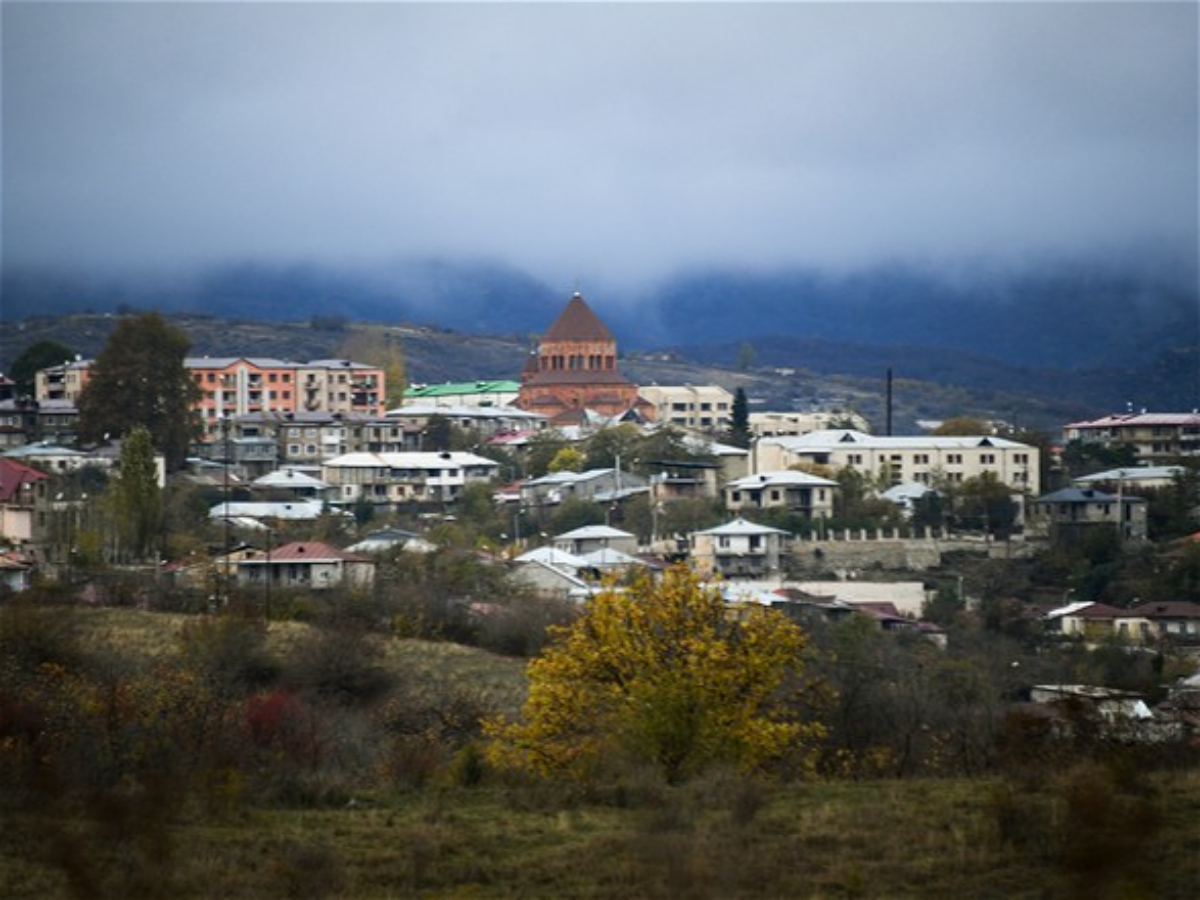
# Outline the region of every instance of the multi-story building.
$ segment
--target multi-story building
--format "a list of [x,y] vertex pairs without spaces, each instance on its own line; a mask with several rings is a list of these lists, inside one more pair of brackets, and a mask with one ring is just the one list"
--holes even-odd
[[910,437],[876,436],[852,430],[840,429],[812,432],[801,436],[764,439],[757,442],[752,451],[752,471],[784,470],[799,465],[822,467],[833,473],[848,467],[869,475],[885,474],[890,485],[911,482],[921,484],[958,483],[990,473],[1014,492],[1033,491],[1040,482],[1040,455],[1037,447],[994,436],[920,436]]
[[383,369],[347,360],[329,359],[300,364],[297,368],[297,382],[300,393],[295,411],[317,411],[384,415],[386,403],[385,378]]
[[332,498],[340,504],[352,504],[362,501],[378,504],[393,504],[407,502],[452,502],[467,484],[488,481],[497,474],[499,463],[469,452],[447,452],[350,453],[325,461],[321,467],[321,479],[333,488]]
[[349,413],[382,416],[385,404],[385,377],[382,369],[346,360],[322,360],[299,364],[268,358],[188,358],[184,363],[203,393],[197,405],[208,435],[215,436],[221,419],[255,413]]
[[812,520],[832,518],[835,492],[840,488],[838,482],[798,471],[784,470],[751,475],[728,483],[724,490],[726,509],[736,512],[766,509],[783,509],[799,513]]
[[221,427],[205,449],[211,459],[229,459],[244,474],[252,477],[272,470],[278,466],[319,466],[322,462],[347,453],[394,453],[419,449],[420,436],[419,429],[391,417],[321,412],[274,412],[263,411],[244,414],[217,424]]
[[706,575],[715,574],[729,578],[761,578],[779,575],[787,557],[790,535],[785,531],[753,523],[740,518],[732,522],[710,529],[693,533],[691,556],[697,570]]
[[1122,539],[1143,539],[1147,536],[1148,504],[1146,498],[1122,493],[1112,494],[1089,488],[1067,488],[1036,498],[1029,507],[1027,529],[1031,534],[1049,537],[1060,542],[1077,542],[1086,534],[1099,527],[1115,529]]
[[554,424],[576,420],[587,410],[609,417],[621,416],[637,404],[637,387],[622,376],[617,366],[617,340],[586,303],[580,294],[576,293],[542,339],[535,354],[531,355],[521,376],[517,407],[543,414]]
[[209,434],[215,434],[218,421],[252,413],[279,411],[292,411],[296,409],[296,364],[271,358],[251,357],[204,357],[185,359],[185,365],[202,393],[197,408]]
[[731,424],[733,396],[728,390],[719,386],[709,385],[694,386],[690,385],[670,386],[650,385],[638,387],[638,397],[650,407],[648,418],[660,423],[711,434],[728,430]]
[[769,437],[796,436],[816,431],[832,429],[841,427],[867,432],[869,427],[866,419],[857,413],[824,411],[808,412],[776,412],[765,411],[749,413],[749,429],[753,435],[760,438]]
[[525,433],[547,428],[547,421],[544,415],[508,406],[501,407],[415,403],[407,403],[388,413],[388,418],[420,434],[433,419],[443,419],[462,429],[472,431],[484,437],[489,437],[500,434]]
[[[333,359],[299,363],[261,357],[193,357],[183,362],[200,391],[196,407],[204,426],[206,440],[212,441],[220,435],[221,421],[256,413],[307,413],[318,412],[383,416],[385,403],[385,375],[381,368],[346,360]],[[87,382],[91,361],[76,361],[42,370],[36,376],[37,401],[44,406],[49,401],[74,405]]]
[[1142,412],[1106,416],[1099,419],[1068,424],[1063,431],[1067,441],[1079,441],[1090,444],[1125,445],[1134,448],[1139,464],[1168,464],[1182,457],[1200,455],[1200,413],[1154,413]]
[[32,542],[36,536],[37,521],[36,514],[39,507],[45,504],[49,475],[15,460],[0,457],[0,540],[17,545]]
[[9,448],[18,447],[35,440],[39,437],[38,424],[38,414],[39,404],[34,400],[26,398],[10,399],[0,400],[0,453]]
[[77,357],[74,361],[67,361],[59,365],[40,370],[35,375],[35,397],[38,401],[53,400],[77,401],[88,379],[91,362]]

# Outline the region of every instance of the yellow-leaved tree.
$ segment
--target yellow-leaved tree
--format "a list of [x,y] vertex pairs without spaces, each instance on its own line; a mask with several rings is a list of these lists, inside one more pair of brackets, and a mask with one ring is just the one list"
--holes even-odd
[[616,759],[654,766],[669,783],[677,783],[714,766],[733,766],[746,771],[766,771],[775,765],[810,772],[825,729],[813,712],[823,691],[804,674],[808,643],[803,630],[783,614],[758,605],[732,606],[686,566],[675,566],[658,581],[646,575],[625,588],[611,587],[588,601],[581,616],[571,624],[553,629],[549,646],[529,667],[530,691],[521,715],[516,721],[494,720],[486,724],[493,762],[546,774],[592,775]]

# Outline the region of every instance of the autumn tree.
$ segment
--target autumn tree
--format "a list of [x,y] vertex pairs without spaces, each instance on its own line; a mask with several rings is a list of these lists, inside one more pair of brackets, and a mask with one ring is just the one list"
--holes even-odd
[[380,368],[384,372],[385,386],[385,402],[390,409],[402,406],[407,385],[406,363],[399,338],[378,327],[360,327],[352,330],[349,336],[338,346],[338,353],[344,358]]
[[959,416],[946,419],[931,431],[932,436],[979,436],[993,434],[995,430],[991,423],[981,418],[970,416]]
[[156,312],[121,319],[90,368],[88,381],[78,400],[80,438],[85,441],[97,441],[124,436],[139,425],[147,429],[156,448],[164,455],[168,469],[175,470],[183,465],[191,442],[199,434],[199,420],[194,408],[200,392],[184,364],[191,343],[184,332],[171,326]]
[[585,460],[583,452],[574,446],[567,446],[558,450],[550,461],[548,468],[549,473],[574,472],[579,472],[583,471]]
[[600,762],[619,759],[653,766],[672,784],[715,766],[728,764],[751,772],[790,761],[806,771],[825,730],[808,709],[817,692],[805,673],[807,639],[801,628],[778,612],[757,606],[735,610],[685,566],[671,568],[658,583],[644,576],[624,590],[608,589],[590,600],[575,623],[552,629],[550,646],[529,667],[530,692],[520,720],[489,722],[493,759],[544,774],[562,773],[582,777],[595,773]]

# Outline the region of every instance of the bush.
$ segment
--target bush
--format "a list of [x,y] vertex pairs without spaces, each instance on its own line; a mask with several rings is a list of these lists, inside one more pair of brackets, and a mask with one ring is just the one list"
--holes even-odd
[[317,629],[296,646],[283,673],[283,683],[292,689],[307,695],[319,702],[348,707],[369,705],[385,696],[394,684],[393,675],[381,664],[382,650],[378,637],[350,627]]
[[226,696],[242,695],[265,687],[273,683],[280,673],[280,663],[266,649],[266,627],[264,623],[232,614],[226,614],[214,617],[202,617],[185,623],[179,638],[181,656],[185,664],[196,671],[220,693]]

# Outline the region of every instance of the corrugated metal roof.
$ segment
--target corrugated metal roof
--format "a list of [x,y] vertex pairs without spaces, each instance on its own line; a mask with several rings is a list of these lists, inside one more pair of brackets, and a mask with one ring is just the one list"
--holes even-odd
[[516,393],[520,387],[519,382],[508,380],[497,380],[495,381],[483,381],[450,383],[409,387],[405,392],[405,398],[419,399],[477,394],[482,393]]

